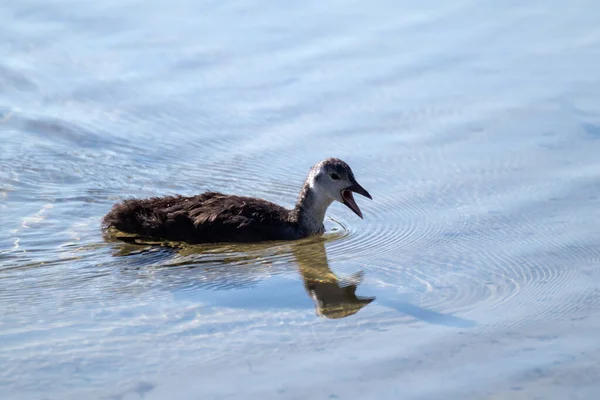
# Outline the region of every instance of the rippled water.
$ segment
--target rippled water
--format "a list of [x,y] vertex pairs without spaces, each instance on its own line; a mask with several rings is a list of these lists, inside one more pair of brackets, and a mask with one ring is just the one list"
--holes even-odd
[[[0,399],[335,398],[471,399],[595,398],[600,391],[600,346],[597,339],[600,326],[600,33],[595,2],[363,2],[219,2],[176,0],[81,2],[5,1],[0,10],[0,300]],[[177,193],[192,194],[207,190],[256,195],[291,207],[310,165],[330,155],[346,160],[375,201],[357,198],[365,216],[363,221],[339,204],[330,207],[325,238],[262,245],[158,246],[115,242],[101,234],[99,220],[119,199]]]

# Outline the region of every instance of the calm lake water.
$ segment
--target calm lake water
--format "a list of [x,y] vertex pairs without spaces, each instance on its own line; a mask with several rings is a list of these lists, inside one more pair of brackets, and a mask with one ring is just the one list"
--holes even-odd
[[[596,1],[341,1],[315,2],[156,0],[143,1],[7,0],[0,7],[0,366],[0,399],[366,399],[596,399],[600,391],[600,16]],[[211,190],[259,196],[291,207],[311,164],[332,155],[346,160],[374,200],[356,197],[366,219],[361,220],[339,203],[329,208],[325,237],[288,244],[165,247],[117,243],[102,236],[100,220],[115,202],[125,198]]]

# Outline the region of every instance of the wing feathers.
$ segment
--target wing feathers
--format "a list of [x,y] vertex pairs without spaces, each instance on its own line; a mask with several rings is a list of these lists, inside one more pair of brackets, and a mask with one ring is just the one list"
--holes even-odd
[[121,231],[169,240],[180,240],[193,243],[231,241],[253,241],[279,239],[285,239],[294,232],[290,211],[266,200],[237,196],[231,196],[213,192],[208,192],[192,197],[176,196],[138,200],[127,200],[115,206],[104,219],[105,226],[114,226]]

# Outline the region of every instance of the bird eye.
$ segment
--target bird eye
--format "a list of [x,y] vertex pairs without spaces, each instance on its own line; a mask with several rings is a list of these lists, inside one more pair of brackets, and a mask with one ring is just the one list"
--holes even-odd
[[333,173],[330,175],[333,180],[338,180],[341,178],[335,173]]

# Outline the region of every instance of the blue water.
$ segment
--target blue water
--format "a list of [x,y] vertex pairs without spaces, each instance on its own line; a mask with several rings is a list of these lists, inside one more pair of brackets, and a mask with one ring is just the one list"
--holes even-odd
[[[536,399],[594,399],[600,391],[600,346],[597,339],[600,323],[600,12],[595,2],[353,1],[308,2],[116,1],[5,1],[0,8],[0,351],[0,399],[296,399]],[[213,190],[259,196],[291,207],[311,164],[332,155],[346,160],[374,200],[357,199],[365,217],[362,221],[339,203],[329,208],[324,241],[248,246],[182,246],[173,248],[112,242],[102,235],[99,221],[115,202],[125,198]],[[345,288],[356,285],[354,298]]]

